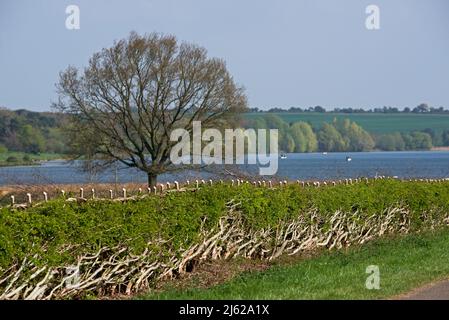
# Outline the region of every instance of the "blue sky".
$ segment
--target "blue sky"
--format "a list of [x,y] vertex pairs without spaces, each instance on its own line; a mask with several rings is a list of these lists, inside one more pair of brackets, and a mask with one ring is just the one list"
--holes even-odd
[[[51,102],[56,99],[55,88],[59,73],[69,65],[84,67],[94,52],[111,45],[113,41],[127,36],[133,30],[142,33],[154,31],[175,34],[178,39],[196,43],[207,48],[210,56],[223,57],[236,81],[245,86],[251,107],[306,107],[320,105],[328,108],[339,107],[361,107],[366,108],[388,106],[413,107],[422,102],[426,102],[435,107],[443,106],[449,109],[449,0],[341,0],[286,0],[282,1],[194,0],[131,0],[127,1],[103,0],[0,0],[0,105],[14,109],[49,110]],[[365,28],[366,8],[370,3],[380,7],[380,30],[370,31]],[[66,30],[66,5],[79,5],[81,30]]]

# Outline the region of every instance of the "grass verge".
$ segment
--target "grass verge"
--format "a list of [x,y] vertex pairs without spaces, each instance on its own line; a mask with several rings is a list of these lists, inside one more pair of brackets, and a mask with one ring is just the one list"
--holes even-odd
[[[300,261],[289,265],[276,265],[263,272],[256,271],[244,272],[233,279],[224,283],[208,288],[199,288],[181,289],[170,286],[165,287],[161,292],[153,292],[137,297],[141,299],[373,299],[390,298],[432,281],[443,279],[449,276],[449,228],[436,232],[377,240],[363,246],[355,247],[344,250],[329,252],[324,252],[317,257]],[[370,265],[378,265],[380,272],[380,290],[368,290],[365,286],[366,279],[371,274],[366,274],[366,268]]]
[[63,157],[67,157],[61,154],[46,153],[34,154],[19,152],[8,151],[4,153],[0,153],[0,167],[7,166],[14,166],[35,165],[40,161],[46,161],[65,158]]

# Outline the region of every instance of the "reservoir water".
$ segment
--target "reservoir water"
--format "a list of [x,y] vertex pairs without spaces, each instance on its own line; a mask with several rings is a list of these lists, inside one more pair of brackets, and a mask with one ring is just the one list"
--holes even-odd
[[[279,159],[279,169],[275,178],[310,180],[318,180],[365,177],[373,177],[377,175],[396,176],[400,178],[438,178],[449,177],[449,152],[443,151],[427,152],[372,152],[350,153],[332,153],[288,154],[286,159]],[[114,183],[137,182],[147,182],[146,174],[132,168],[124,168],[112,169],[92,175],[82,171],[79,162],[70,163],[65,161],[50,161],[34,166],[0,167],[0,185],[17,184],[60,184],[98,182]],[[160,176],[160,181],[170,181],[209,177],[211,173],[185,171],[174,174],[165,174]],[[255,172],[256,167],[250,167],[251,171]],[[346,161],[349,156],[353,161]]]

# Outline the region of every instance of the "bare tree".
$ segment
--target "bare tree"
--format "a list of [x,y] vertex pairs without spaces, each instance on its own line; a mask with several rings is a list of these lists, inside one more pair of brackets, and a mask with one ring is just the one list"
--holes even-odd
[[235,124],[235,116],[246,109],[247,101],[242,88],[236,85],[222,60],[208,57],[205,49],[192,44],[184,43],[179,44],[174,36],[167,36],[154,33],[142,36],[132,32],[128,38],[115,42],[113,46],[95,53],[82,73],[72,66],[61,72],[58,85],[59,101],[53,105],[59,110],[70,115],[70,122],[67,126],[71,143],[77,154],[87,154],[101,160],[103,164],[119,161],[127,166],[138,168],[147,174],[149,186],[154,186],[157,182],[157,174],[180,168],[170,162],[170,151],[176,142],[170,142],[170,134],[173,129],[182,128],[192,132],[192,121],[201,121],[202,128],[213,127],[223,127],[227,124]]

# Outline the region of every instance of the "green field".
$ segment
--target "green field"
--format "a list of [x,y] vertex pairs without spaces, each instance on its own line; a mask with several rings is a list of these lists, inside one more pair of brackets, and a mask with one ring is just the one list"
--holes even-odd
[[[7,151],[9,152],[0,153],[0,166],[12,166],[25,165],[29,165],[33,164],[38,161],[44,161],[64,158],[65,156],[60,154],[50,153],[31,154],[22,152],[17,152]],[[8,162],[7,159],[13,157],[18,161],[12,161]],[[28,156],[29,161],[25,161],[23,157]]]
[[[446,278],[449,274],[449,253],[447,249],[449,245],[449,229],[438,232],[387,239],[378,240],[364,246],[343,251],[324,253],[319,257],[300,261],[288,266],[282,265],[275,266],[264,272],[250,272],[244,273],[232,280],[208,289],[200,289],[193,286],[184,290],[167,287],[161,292],[144,295],[139,297],[143,299],[281,299],[372,299],[390,298],[409,291],[432,281]],[[367,277],[366,268],[371,265],[378,265],[380,274],[380,289],[368,290],[365,285]]]
[[313,126],[320,127],[323,122],[331,122],[335,117],[343,119],[348,118],[355,122],[371,133],[376,133],[407,132],[423,130],[427,128],[431,128],[438,132],[449,129],[449,114],[408,114],[404,113],[396,114],[369,113],[363,114],[351,113],[353,114],[339,113],[317,113],[313,112],[307,113],[285,113],[249,113],[244,116],[248,119],[263,116],[269,114],[277,115],[287,122],[294,122],[301,121],[310,122]]

